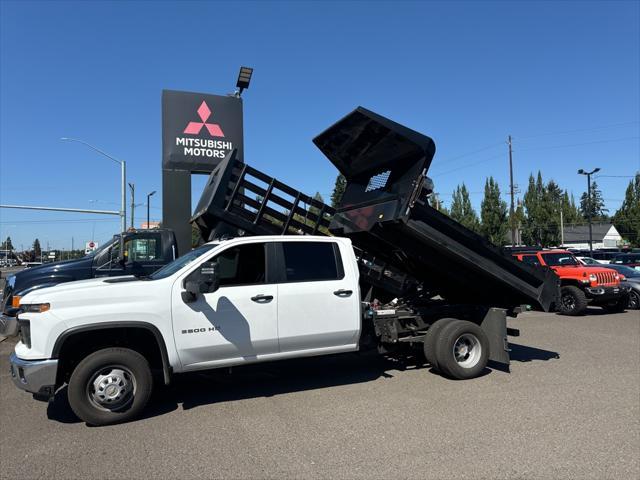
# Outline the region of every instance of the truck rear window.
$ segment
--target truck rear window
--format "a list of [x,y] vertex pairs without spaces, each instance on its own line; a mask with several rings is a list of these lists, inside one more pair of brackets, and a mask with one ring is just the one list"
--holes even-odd
[[286,272],[286,281],[291,282],[316,281],[335,280],[343,278],[344,274],[337,244],[330,242],[303,242],[282,242],[284,252]]

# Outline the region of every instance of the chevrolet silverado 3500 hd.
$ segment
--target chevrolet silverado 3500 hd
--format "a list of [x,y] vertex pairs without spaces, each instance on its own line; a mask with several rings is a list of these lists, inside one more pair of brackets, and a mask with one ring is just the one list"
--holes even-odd
[[[559,280],[552,271],[523,264],[427,204],[433,187],[426,174],[435,150],[433,140],[360,107],[313,140],[348,180],[343,200],[336,210],[235,159],[232,153],[211,174],[192,220],[209,241],[147,277],[100,278],[33,290],[21,299],[18,330],[21,338],[10,361],[14,384],[40,398],[51,398],[64,383],[72,409],[86,423],[101,425],[130,420],[144,408],[154,383],[152,372],[160,372],[164,384],[176,373],[296,357],[375,349],[384,354],[402,353],[407,347],[420,347],[433,369],[454,380],[478,377],[489,361],[509,366],[507,334],[518,334],[506,326],[506,315],[515,316],[524,304],[548,312],[559,299]],[[227,233],[235,237],[219,241]]]

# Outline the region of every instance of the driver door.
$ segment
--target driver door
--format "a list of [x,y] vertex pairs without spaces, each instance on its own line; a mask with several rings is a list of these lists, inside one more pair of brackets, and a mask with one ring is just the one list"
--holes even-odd
[[199,294],[194,302],[185,302],[182,297],[185,283],[196,271],[175,283],[172,292],[172,315],[175,343],[184,370],[188,370],[250,362],[263,355],[276,354],[278,350],[277,307],[278,302],[277,285],[269,282],[267,274],[267,243],[250,243],[232,246],[206,260],[217,262],[220,285],[215,292]]

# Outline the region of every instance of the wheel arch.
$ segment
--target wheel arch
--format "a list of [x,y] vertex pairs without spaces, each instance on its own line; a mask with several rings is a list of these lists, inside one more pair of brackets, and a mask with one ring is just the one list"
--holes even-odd
[[[160,359],[164,382],[167,386],[171,379],[172,369],[169,359],[166,343],[159,329],[154,325],[146,322],[138,321],[119,321],[117,322],[107,322],[75,326],[66,330],[59,335],[54,344],[51,358],[59,358],[61,353],[72,343],[76,343],[81,339],[91,337],[99,333],[102,337],[110,333],[114,335],[110,339],[119,338],[121,334],[123,337],[132,331],[144,332],[154,338]],[[106,347],[109,342],[107,341],[104,345],[100,345]]]

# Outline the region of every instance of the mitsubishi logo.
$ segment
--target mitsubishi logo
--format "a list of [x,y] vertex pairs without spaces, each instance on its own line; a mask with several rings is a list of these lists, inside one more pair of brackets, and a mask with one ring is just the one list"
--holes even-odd
[[206,123],[211,115],[211,111],[204,100],[197,110],[198,115],[203,122],[189,122],[184,131],[185,134],[192,134],[196,135],[200,133],[203,127],[206,127],[210,135],[214,137],[223,137],[225,136],[219,124]]

